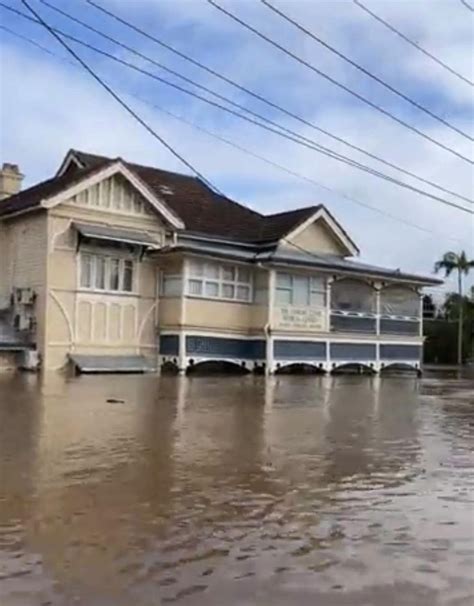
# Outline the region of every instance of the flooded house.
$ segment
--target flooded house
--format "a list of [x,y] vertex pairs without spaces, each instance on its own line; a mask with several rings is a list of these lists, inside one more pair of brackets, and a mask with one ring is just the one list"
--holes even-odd
[[53,177],[21,191],[22,176],[16,165],[4,164],[0,176],[0,366],[61,370],[70,366],[81,372],[154,372],[166,364],[182,372],[206,362],[225,362],[269,374],[298,364],[328,372],[354,365],[377,372],[393,366],[421,367],[423,342],[422,287],[440,284],[438,280],[354,261],[360,251],[349,234],[323,204],[265,216],[217,193],[197,178],[131,162],[70,150]]

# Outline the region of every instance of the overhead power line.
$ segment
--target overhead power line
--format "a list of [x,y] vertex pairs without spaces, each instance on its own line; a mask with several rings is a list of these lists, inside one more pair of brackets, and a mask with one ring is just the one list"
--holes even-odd
[[[468,209],[462,206],[398,180],[335,152],[297,134],[287,134],[293,132],[265,118],[263,119],[268,123],[275,124],[276,128],[269,126],[235,110],[220,104],[194,92],[113,55],[86,42],[66,33],[59,29],[51,27],[54,32],[114,61],[148,77],[219,109],[304,147],[338,161],[394,184],[449,206],[470,214],[474,213]],[[31,21],[41,24],[34,19],[8,6],[10,10]],[[2,1],[0,6],[6,7]]]
[[[433,237],[439,238],[444,237],[454,242],[462,243],[461,239],[457,238],[431,230],[416,223],[411,222],[373,206],[359,200],[342,192],[329,187],[324,184],[290,169],[252,151],[244,147],[181,116],[175,114],[164,108],[150,102],[136,95],[130,94],[133,98],[201,132],[271,166],[280,170],[298,179],[309,183],[316,187],[324,189],[360,206],[382,215],[396,222],[429,234]],[[53,52],[49,49],[31,39],[0,24],[0,28],[14,36],[25,41],[44,52],[74,67],[76,69],[80,69],[77,64]],[[312,252],[303,249],[307,253]]]
[[[45,0],[39,0],[44,4],[56,12],[121,47],[135,55],[150,62],[154,65],[206,92],[252,115],[260,120],[280,129],[290,135],[301,139],[316,146],[320,149],[335,154],[334,150],[321,145],[313,140],[303,136],[260,114],[242,105],[206,86],[204,86],[179,72],[164,65],[148,55],[143,53],[98,29]],[[437,188],[466,201],[472,204],[474,202],[468,198],[455,193],[450,190],[436,186]],[[377,176],[370,167],[357,163],[357,166],[352,165],[363,170],[370,170],[370,174]],[[350,161],[352,159],[337,154],[341,158]],[[433,185],[431,181],[427,183]],[[56,30],[61,34],[60,30]]]
[[[178,115],[137,95],[130,93],[125,94],[152,108],[215,139],[249,156],[259,160],[300,180],[309,183],[315,187],[321,188],[360,206],[368,209],[399,223],[429,234],[437,238],[444,237],[450,240],[458,242],[463,242],[459,238],[455,238],[451,236],[437,232],[387,212],[382,209],[361,201],[339,190],[334,189],[312,178],[292,170],[241,145],[232,140],[206,128],[193,121],[187,119],[181,115]],[[76,63],[55,53],[49,49],[34,40],[0,24],[1,29],[18,38],[30,44],[51,56],[78,69],[80,68]]]
[[[363,171],[404,188],[449,206],[470,214],[474,213],[468,209],[455,203],[439,197],[370,168],[342,155],[323,147],[300,135],[293,135],[281,131],[288,130],[275,123],[277,129],[255,120],[243,114],[200,95],[175,83],[169,81],[92,45],[66,33],[59,29],[50,27],[54,32],[85,47],[135,71],[210,105],[293,142],[311,150]],[[33,22],[40,23],[34,19],[0,2],[0,5]],[[265,118],[266,123],[273,123]]]
[[30,5],[26,0],[20,0],[23,4],[35,17],[43,26],[75,59],[96,81],[103,88],[142,126],[169,151],[204,182],[209,187],[216,192],[220,191],[209,181],[189,162],[182,156],[162,137],[126,103],[108,84],[104,82],[84,60],[63,40],[61,36],[54,31]]
[[259,0],[262,4],[275,13],[319,44],[373,80],[410,104],[460,135],[473,142],[474,138],[446,120],[425,107],[384,80],[371,72],[331,45],[292,18],[280,9],[272,4],[267,0]]
[[384,115],[439,147],[472,165],[473,161],[459,152],[428,135],[422,131],[406,122],[367,98],[348,87],[302,58],[271,38],[223,7],[213,0],[207,0],[208,3],[243,27],[282,52],[289,56],[315,73]]
[[364,149],[333,133],[318,126],[313,122],[307,120],[233,80],[225,75],[200,62],[163,41],[155,35],[151,34],[106,8],[97,3],[93,0],[84,0],[89,4],[116,21],[138,33],[195,66],[212,75],[226,83],[245,93],[307,126],[349,147],[398,171],[433,187],[437,189],[466,201],[472,204],[472,200],[440,185],[422,177],[383,158]]
[[366,6],[359,0],[353,0],[354,4],[364,11],[399,37],[431,59],[439,65],[469,85],[474,86],[474,81],[471,80],[452,68],[430,52],[411,39],[388,22],[379,16]]
[[470,5],[467,1],[468,0],[460,0],[460,1],[466,8],[472,12],[474,12],[474,7]]

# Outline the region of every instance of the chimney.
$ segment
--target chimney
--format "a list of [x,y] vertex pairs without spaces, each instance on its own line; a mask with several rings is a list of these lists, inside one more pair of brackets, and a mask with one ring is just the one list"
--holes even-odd
[[24,176],[20,173],[18,165],[4,162],[1,170],[0,171],[0,200],[2,200],[20,192],[22,181]]

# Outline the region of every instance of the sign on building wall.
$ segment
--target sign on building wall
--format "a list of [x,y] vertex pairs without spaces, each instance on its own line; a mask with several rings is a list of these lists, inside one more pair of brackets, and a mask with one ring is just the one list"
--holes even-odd
[[326,310],[307,307],[287,306],[282,307],[276,307],[275,312],[275,328],[296,330],[300,329],[318,331],[324,331],[326,328]]

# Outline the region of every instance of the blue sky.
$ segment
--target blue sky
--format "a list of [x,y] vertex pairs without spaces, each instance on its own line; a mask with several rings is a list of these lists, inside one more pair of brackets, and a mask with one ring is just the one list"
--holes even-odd
[[[182,154],[225,193],[263,212],[274,212],[324,202],[360,244],[363,260],[430,274],[434,261],[446,250],[463,248],[474,258],[474,226],[471,216],[376,179],[225,114],[77,46],[73,48]],[[203,0],[96,0],[118,14],[243,85],[347,140],[433,181],[469,197],[474,197],[472,167],[376,112],[249,33]],[[60,57],[53,57],[1,30],[1,160],[19,163],[28,184],[50,177],[68,149],[72,147],[184,172],[188,171],[112,100],[86,73],[62,60],[66,53],[46,31],[0,9],[0,23],[39,42]],[[394,86],[466,132],[473,133],[473,89],[405,43],[349,1],[275,0],[274,4],[328,42]],[[311,63],[429,135],[471,157],[474,151],[469,141],[412,107],[312,41],[256,0],[218,0],[221,4]],[[367,6],[470,79],[474,79],[473,16],[458,0],[366,1]],[[337,143],[232,88],[106,16],[82,0],[50,0],[62,8],[168,66],[310,138],[416,186],[420,184]],[[35,9],[51,24],[172,81],[178,80],[51,11],[37,0],[30,0]],[[212,138],[151,106],[166,109],[335,191],[330,191],[284,172]],[[431,231],[426,233],[357,205],[346,195]],[[6,4],[25,10],[19,0],[4,0]]]

